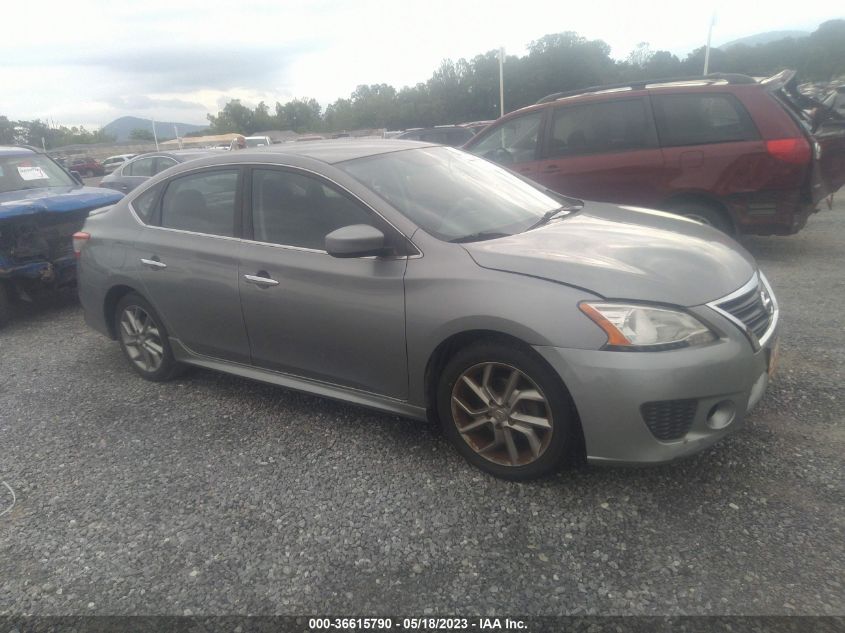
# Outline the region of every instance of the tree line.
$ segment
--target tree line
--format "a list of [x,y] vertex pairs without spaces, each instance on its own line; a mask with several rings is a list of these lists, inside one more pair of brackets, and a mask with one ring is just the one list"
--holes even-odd
[[[285,104],[276,103],[273,113],[263,101],[253,110],[237,100],[230,101],[217,115],[207,115],[213,133],[238,132],[245,134],[274,129],[302,132],[339,132],[345,130],[372,128],[400,129],[492,119],[499,116],[499,82],[498,51],[490,51],[470,59],[445,60],[426,82],[399,89],[387,84],[359,85],[349,97],[336,100],[323,111],[315,99],[296,99]],[[622,61],[610,58],[610,46],[601,40],[589,40],[572,31],[547,35],[530,43],[524,56],[507,55],[504,67],[504,99],[506,112],[526,106],[551,93],[605,84],[703,74],[705,47],[694,50],[683,59],[667,51],[652,51],[644,41]],[[711,49],[709,72],[741,73],[756,76],[769,76],[785,68],[797,69],[801,81],[827,81],[845,73],[845,20],[830,20],[805,38],[787,38],[754,46],[738,44],[724,49]]]
[[[359,85],[348,98],[339,98],[324,109],[314,98],[299,98],[271,107],[263,102],[252,108],[235,99],[228,102],[216,115],[208,114],[209,129],[192,135],[236,132],[247,135],[266,130],[327,133],[370,128],[402,129],[492,119],[499,115],[499,72],[498,51],[490,51],[470,59],[444,60],[427,81],[398,89],[388,84]],[[547,35],[530,43],[524,56],[507,55],[504,66],[504,96],[506,112],[528,105],[549,94],[603,84],[702,74],[705,48],[698,48],[682,59],[667,51],[653,51],[644,41],[622,61],[611,58],[609,45],[601,40],[589,40],[572,31]],[[808,37],[783,39],[754,46],[740,45],[711,50],[710,71],[767,76],[786,68],[798,70],[800,81],[827,81],[845,74],[845,20],[827,21]],[[109,142],[115,139],[101,131],[90,131],[82,127],[51,126],[41,121],[12,121],[0,115],[0,144],[24,143],[40,147],[43,139],[48,148],[71,144]],[[152,134],[143,129],[132,132],[135,140],[151,140]]]
[[47,149],[75,144],[85,144],[115,142],[115,137],[100,130],[89,131],[83,126],[55,126],[40,120],[25,120],[13,121],[4,116],[0,115],[0,145],[24,144],[40,148],[46,147]]

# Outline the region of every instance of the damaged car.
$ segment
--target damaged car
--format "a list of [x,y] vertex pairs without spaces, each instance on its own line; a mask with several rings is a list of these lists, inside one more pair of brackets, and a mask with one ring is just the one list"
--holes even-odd
[[121,193],[105,189],[83,186],[78,179],[47,156],[31,148],[15,146],[0,146],[0,327],[8,320],[12,303],[18,300],[30,301],[35,296],[74,284],[76,275],[72,236],[83,224],[90,211],[116,203],[123,197]]

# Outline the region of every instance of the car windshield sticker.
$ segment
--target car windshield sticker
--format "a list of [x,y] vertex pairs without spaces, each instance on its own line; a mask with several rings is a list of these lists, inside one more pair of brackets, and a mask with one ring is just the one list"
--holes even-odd
[[46,179],[50,178],[41,166],[37,166],[20,164],[17,168],[19,174],[22,180],[27,181]]

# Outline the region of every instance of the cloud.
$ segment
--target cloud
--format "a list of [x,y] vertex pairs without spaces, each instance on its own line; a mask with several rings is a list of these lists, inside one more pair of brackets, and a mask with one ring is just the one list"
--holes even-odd
[[115,96],[105,99],[105,102],[115,108],[129,110],[145,110],[162,108],[192,110],[205,110],[206,106],[199,102],[185,100],[173,98],[169,99],[163,98],[154,98],[144,95],[123,95]]
[[285,83],[288,69],[298,57],[318,48],[313,42],[289,45],[242,48],[222,48],[218,46],[158,47],[152,50],[127,50],[64,56],[60,64],[67,66],[93,67],[132,80],[141,93],[162,92],[190,92],[200,90],[230,90],[236,88],[263,89],[276,88]]

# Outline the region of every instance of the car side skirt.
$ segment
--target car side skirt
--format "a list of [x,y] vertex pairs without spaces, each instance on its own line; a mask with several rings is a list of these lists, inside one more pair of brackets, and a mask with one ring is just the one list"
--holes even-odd
[[179,362],[222,372],[324,397],[418,420],[426,420],[426,409],[403,401],[364,391],[262,368],[218,359],[198,354],[189,349],[177,339],[170,337],[170,342],[174,356]]

